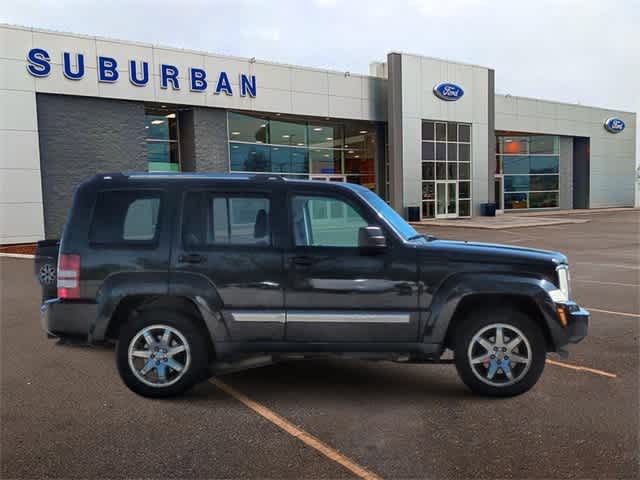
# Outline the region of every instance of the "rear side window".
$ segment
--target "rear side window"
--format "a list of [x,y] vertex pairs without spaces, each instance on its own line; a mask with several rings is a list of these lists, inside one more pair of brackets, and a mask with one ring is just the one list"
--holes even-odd
[[158,232],[158,220],[162,193],[158,191],[105,191],[99,193],[97,198],[90,229],[89,239],[91,243],[103,245],[120,245],[147,244],[155,242]]
[[187,194],[184,205],[182,234],[184,247],[190,248],[208,247],[222,245],[245,245],[270,246],[271,242],[270,200],[266,196],[256,195],[239,196],[207,192],[192,192]]

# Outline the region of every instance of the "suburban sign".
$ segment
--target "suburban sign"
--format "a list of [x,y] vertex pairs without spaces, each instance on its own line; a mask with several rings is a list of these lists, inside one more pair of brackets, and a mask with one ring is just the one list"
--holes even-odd
[[464,90],[459,86],[455,84],[451,83],[441,83],[436,85],[433,90],[435,95],[439,98],[446,101],[456,101],[460,99],[464,94]]
[[625,127],[625,123],[622,119],[615,117],[610,117],[604,122],[604,126],[606,130],[612,133],[619,133],[623,131]]
[[[213,90],[214,95],[224,93],[230,96],[234,94],[233,87],[228,75],[225,71],[221,71],[211,78],[203,68],[190,67],[185,80],[191,92],[204,92],[209,89]],[[46,50],[39,48],[32,48],[27,55],[28,64],[26,69],[33,77],[47,77],[51,72],[52,67],[50,55]],[[63,52],[62,66],[64,75],[68,80],[79,81],[85,76],[85,55],[80,53]],[[104,56],[97,56],[97,73],[98,81],[104,83],[114,83],[120,80],[121,72],[121,67],[116,59]],[[145,87],[149,84],[150,78],[149,62],[144,61],[128,60],[128,80],[137,87]],[[165,89],[180,90],[183,86],[178,67],[165,63],[158,65],[160,80],[160,88]],[[248,95],[252,97],[256,97],[256,75],[248,75],[240,73],[238,83],[240,96],[244,97]]]

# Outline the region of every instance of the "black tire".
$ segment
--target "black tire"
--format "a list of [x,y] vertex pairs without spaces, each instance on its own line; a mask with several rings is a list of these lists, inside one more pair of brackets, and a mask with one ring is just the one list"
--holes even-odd
[[[519,395],[529,390],[536,384],[544,369],[546,358],[546,341],[540,326],[536,321],[520,311],[507,308],[495,308],[497,309],[477,311],[470,314],[456,330],[454,342],[455,365],[461,380],[475,393],[488,396],[505,397]],[[508,349],[506,338],[514,340],[520,335],[513,328],[517,329],[525,337],[526,342],[521,340],[518,346],[513,348],[513,352],[492,351],[496,348],[490,338],[497,340],[497,329],[487,328],[493,325],[501,325],[505,341],[502,348]],[[486,329],[482,339],[489,339],[492,352],[482,346],[474,340],[470,353],[470,346],[476,335]],[[489,359],[474,366],[471,362],[470,355],[475,359],[489,355]],[[529,358],[529,363],[514,363],[513,358]],[[492,379],[487,378],[493,368],[494,375]],[[486,382],[504,383],[504,385],[492,385]],[[507,372],[514,377],[510,380],[507,376]],[[512,355],[511,360],[507,355]]]
[[[199,327],[194,319],[181,313],[170,311],[153,310],[144,312],[137,316],[132,318],[121,328],[116,351],[117,368],[122,379],[129,389],[141,396],[155,398],[162,398],[180,395],[205,378],[208,364],[208,354],[204,328]],[[179,372],[162,366],[168,379],[165,386],[160,380],[156,385],[149,385],[139,378],[140,375],[145,378],[147,382],[151,382],[154,368],[157,376],[159,372],[158,367],[152,367],[149,378],[139,372],[135,374],[130,364],[129,350],[132,340],[137,338],[136,345],[145,340],[141,336],[143,330],[154,326],[170,327],[170,330],[178,332],[186,342],[188,348],[182,353],[173,358],[183,366],[183,371]],[[173,332],[172,341],[176,345],[182,344],[182,340]],[[155,327],[151,332],[157,341],[161,338],[156,332],[165,331]],[[151,355],[163,355],[152,351]],[[152,361],[142,358],[142,362]],[[138,358],[132,363],[138,363]],[[143,347],[152,350],[152,347]]]

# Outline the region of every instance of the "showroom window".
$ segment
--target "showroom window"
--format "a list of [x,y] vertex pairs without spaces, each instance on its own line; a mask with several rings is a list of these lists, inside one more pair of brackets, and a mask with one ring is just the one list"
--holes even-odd
[[422,156],[422,218],[447,217],[467,217],[471,215],[471,125],[462,123],[448,122],[423,121],[421,150]]
[[277,173],[298,178],[307,178],[330,179],[334,181],[346,181],[363,185],[375,191],[377,187],[376,178],[376,133],[373,125],[367,122],[347,121],[323,121],[302,119],[275,114],[269,115],[250,114],[228,112],[228,121],[230,161],[230,170],[238,172]]
[[180,172],[178,120],[176,111],[160,110],[154,110],[148,109],[145,113],[145,123],[146,145],[148,168],[149,172]]
[[498,204],[502,204],[505,210],[524,209],[557,208],[559,204],[559,137],[544,135],[521,136],[513,135],[498,135],[496,144],[497,148],[497,168],[496,177],[502,179],[502,191],[503,199],[502,203],[498,200]]

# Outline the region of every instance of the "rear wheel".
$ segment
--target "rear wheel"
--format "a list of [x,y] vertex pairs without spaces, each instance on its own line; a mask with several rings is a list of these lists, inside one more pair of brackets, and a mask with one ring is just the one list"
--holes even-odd
[[475,393],[492,396],[513,396],[526,392],[537,382],[544,368],[546,356],[546,341],[539,326],[533,319],[521,312],[507,309],[472,313],[457,330],[454,346],[456,368],[463,382]]
[[120,333],[117,349],[117,364],[120,375],[125,384],[134,392],[147,397],[166,397],[181,394],[203,378],[207,364],[207,352],[202,330],[187,316],[176,312],[151,311],[143,313],[138,317],[124,325]]

